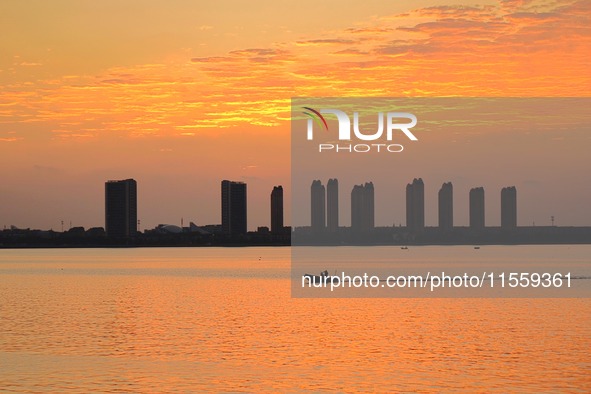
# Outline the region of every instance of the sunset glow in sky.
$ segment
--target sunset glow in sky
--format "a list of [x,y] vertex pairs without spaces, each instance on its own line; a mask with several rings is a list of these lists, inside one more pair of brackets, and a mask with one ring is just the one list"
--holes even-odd
[[[290,98],[296,96],[405,96],[588,97],[591,92],[591,2],[566,0],[453,1],[383,2],[303,1],[111,1],[81,2],[73,1],[9,1],[0,4],[0,161],[2,172],[0,187],[0,226],[60,229],[60,221],[86,227],[104,226],[104,181],[134,177],[138,182],[140,228],[150,228],[160,223],[220,223],[219,183],[223,178],[248,182],[250,229],[269,224],[269,195],[274,184],[289,185]],[[434,201],[427,201],[427,225],[436,225]],[[558,162],[569,155],[568,146],[551,155]],[[572,169],[571,176],[579,174],[589,182],[588,169]],[[563,224],[584,225],[574,216]],[[527,213],[541,219],[547,211]],[[473,170],[467,167],[463,176],[470,177]],[[569,217],[555,209],[556,217]]]

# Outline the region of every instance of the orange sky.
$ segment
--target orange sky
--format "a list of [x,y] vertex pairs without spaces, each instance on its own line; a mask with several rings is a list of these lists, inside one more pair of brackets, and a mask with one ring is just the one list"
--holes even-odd
[[[220,223],[219,182],[224,178],[249,182],[249,228],[269,224],[269,194],[274,184],[289,185],[289,103],[292,96],[589,96],[591,89],[591,7],[590,1],[492,1],[476,3],[436,1],[391,2],[369,1],[351,3],[340,1],[231,1],[202,2],[180,1],[129,1],[125,2],[31,1],[7,2],[0,5],[0,163],[3,171],[0,186],[0,225],[60,229],[60,220],[87,227],[104,225],[103,190],[105,180],[132,177],[138,180],[141,228],[152,227],[159,223],[180,223],[180,218],[200,224]],[[557,161],[569,151],[556,152]]]

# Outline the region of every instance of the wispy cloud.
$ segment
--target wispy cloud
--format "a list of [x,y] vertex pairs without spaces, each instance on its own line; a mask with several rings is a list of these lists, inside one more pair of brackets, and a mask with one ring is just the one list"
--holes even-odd
[[310,40],[296,41],[296,45],[301,46],[306,46],[327,45],[349,45],[354,44],[359,41],[351,39],[335,38],[330,38],[328,39],[314,39]]
[[[151,64],[111,68],[100,75],[70,75],[55,79],[4,86],[0,102],[0,124],[43,123],[57,138],[90,138],[105,134],[137,137],[197,135],[196,130],[208,131],[246,126],[271,127],[288,125],[290,98],[294,96],[423,96],[446,95],[487,96],[588,96],[591,90],[591,2],[566,0],[544,1],[513,0],[485,6],[440,6],[417,9],[404,14],[382,16],[349,28],[328,32],[321,37],[306,37],[265,47],[237,49],[226,53]],[[13,143],[14,136],[0,140]],[[210,30],[204,24],[199,30]]]

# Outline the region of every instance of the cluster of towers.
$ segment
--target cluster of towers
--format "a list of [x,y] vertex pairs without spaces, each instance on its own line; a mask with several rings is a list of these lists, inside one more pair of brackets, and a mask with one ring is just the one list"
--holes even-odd
[[[105,230],[109,236],[126,238],[137,233],[137,182],[132,179],[117,181],[108,181],[105,185]],[[339,229],[339,187],[337,179],[329,179],[326,188],[320,180],[313,180],[311,187],[311,229],[335,232]],[[247,183],[224,180],[221,183],[222,232],[230,236],[247,234]],[[372,182],[353,186],[351,193],[351,229],[359,231],[375,228],[375,211],[374,186]],[[414,233],[425,228],[425,204],[423,179],[419,178],[414,180],[406,186],[406,228]],[[454,228],[453,215],[453,185],[448,182],[443,184],[438,194],[438,207],[439,229],[450,230]],[[484,188],[479,187],[469,190],[469,222],[472,229],[480,229],[485,227],[485,195]],[[501,192],[501,228],[513,228],[517,226],[517,216],[516,187],[504,187]],[[283,186],[275,186],[271,193],[271,233],[279,234],[284,231],[283,209]]]
[[[224,234],[231,236],[243,235],[247,233],[247,183],[241,182],[223,180],[221,184],[222,220],[222,230]],[[285,232],[284,221],[283,186],[274,186],[270,196],[271,220],[271,226],[270,230],[272,234],[280,234]]]
[[[338,179],[329,179],[326,188],[320,180],[313,180],[311,188],[311,227],[316,230],[320,230],[327,229],[331,232],[337,231],[339,227],[339,212]],[[372,181],[364,184],[354,186],[351,192],[351,228],[355,230],[362,230],[374,228],[375,209],[374,208],[374,189]]]
[[[338,179],[329,179],[326,188],[320,180],[313,180],[311,187],[311,226],[313,230],[318,231],[328,230],[330,232],[336,232],[339,227],[339,204]],[[354,186],[351,192],[351,228],[354,230],[365,230],[374,228],[375,209],[374,208],[374,189],[372,181],[367,183]]]
[[[135,235],[138,227],[137,212],[137,183],[133,178],[124,180],[114,180],[105,182],[105,229],[108,236],[118,238],[129,238]],[[222,232],[229,236],[239,236],[247,233],[247,183],[224,180],[221,183],[221,224]],[[281,234],[285,232],[284,223],[283,190],[282,186],[275,186],[271,193],[271,234]],[[338,225],[338,210],[332,213],[337,217],[336,227]]]
[[[338,207],[338,179],[329,179],[326,189],[320,180],[313,180],[311,187],[311,228],[317,230],[327,229],[334,232],[339,228]],[[374,202],[374,189],[372,181],[364,184],[354,186],[351,193],[351,228],[355,230],[364,230],[374,228],[375,213]],[[425,228],[425,208],[424,185],[422,178],[416,178],[406,186],[406,228],[413,232],[420,231]],[[453,213],[453,186],[451,182],[445,182],[438,193],[438,225],[441,230],[450,230],[454,228]],[[470,189],[469,195],[469,221],[471,229],[485,228],[485,194],[483,186]],[[513,228],[517,226],[517,207],[516,188],[512,186],[501,189],[501,228]]]

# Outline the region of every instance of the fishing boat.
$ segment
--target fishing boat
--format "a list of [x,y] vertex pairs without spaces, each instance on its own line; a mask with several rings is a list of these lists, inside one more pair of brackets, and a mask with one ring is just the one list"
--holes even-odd
[[336,280],[341,279],[335,276],[330,276],[327,270],[320,272],[320,275],[308,274],[304,274],[304,277],[308,282],[310,284],[331,283]]

